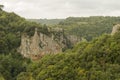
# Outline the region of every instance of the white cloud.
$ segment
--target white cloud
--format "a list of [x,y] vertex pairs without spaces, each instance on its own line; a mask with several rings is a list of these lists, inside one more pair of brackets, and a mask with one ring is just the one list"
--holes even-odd
[[99,0],[1,0],[0,3],[1,4],[5,5],[5,10],[8,11],[12,12],[12,11],[18,14],[23,17],[30,18],[64,18],[70,16],[92,16],[96,15],[95,16],[99,15],[118,16],[120,15],[120,1],[118,0],[101,0],[103,1]]

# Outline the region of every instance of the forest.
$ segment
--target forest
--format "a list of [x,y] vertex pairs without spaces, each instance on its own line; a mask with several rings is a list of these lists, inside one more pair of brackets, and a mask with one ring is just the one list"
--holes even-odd
[[88,17],[69,17],[65,19],[55,19],[55,21],[51,19],[52,20],[48,19],[42,19],[44,20],[34,19],[29,20],[27,21],[31,21],[39,23],[48,25],[52,27],[58,27],[63,28],[66,34],[69,35],[74,35],[78,37],[79,38],[84,38],[88,41],[92,40],[94,38],[99,36],[104,33],[110,34],[112,30],[113,26],[120,23],[120,17],[103,16],[102,16],[92,16]]
[[[70,17],[62,21],[61,21],[57,24],[51,25],[47,25],[40,23],[33,22],[25,19],[26,18],[21,17],[13,12],[7,12],[3,10],[2,9],[3,5],[0,5],[0,80],[120,80],[120,31],[119,31],[113,35],[111,35],[112,28],[115,24],[119,24],[120,22],[120,17],[111,17],[109,16],[105,17],[101,16],[83,17]],[[79,37],[82,37],[87,40],[85,40],[81,41],[74,45],[73,49],[68,49],[63,52],[56,54],[47,54],[43,56],[43,57],[36,61],[23,57],[19,52],[18,54],[17,49],[20,45],[21,39],[20,40],[21,36],[22,33],[26,33],[31,36],[33,35],[34,31],[32,30],[36,28],[36,27],[43,33],[47,35],[51,34],[49,33],[46,27],[59,27],[64,29],[65,30],[65,34],[70,35],[70,34],[75,35]]]

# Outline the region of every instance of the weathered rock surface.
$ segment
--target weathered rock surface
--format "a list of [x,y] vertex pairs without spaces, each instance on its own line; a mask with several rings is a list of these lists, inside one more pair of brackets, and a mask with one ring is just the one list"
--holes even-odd
[[19,48],[18,47],[18,52],[19,52],[25,57],[33,59],[37,59],[44,55],[44,54],[48,54],[53,53],[53,54],[57,53],[62,52],[62,49],[67,46],[64,44],[63,43],[63,39],[64,41],[63,35],[60,35],[59,37],[59,41],[54,40],[55,36],[54,35],[50,36],[44,35],[46,34],[38,33],[36,28],[35,31],[34,36],[30,37],[28,35],[24,34],[21,36],[21,44]]
[[118,24],[114,26],[113,27],[111,35],[113,35],[120,30],[120,24]]
[[74,35],[68,35],[67,37],[73,45],[80,41],[81,41],[81,39]]

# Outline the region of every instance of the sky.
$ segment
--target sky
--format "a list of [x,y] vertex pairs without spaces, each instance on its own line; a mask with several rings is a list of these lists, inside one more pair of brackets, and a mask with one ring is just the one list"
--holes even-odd
[[78,17],[95,16],[120,16],[120,0],[0,0],[0,4],[5,5],[4,10],[10,12],[14,12],[23,17],[28,18],[36,19],[45,18],[49,19],[60,18],[74,17]]

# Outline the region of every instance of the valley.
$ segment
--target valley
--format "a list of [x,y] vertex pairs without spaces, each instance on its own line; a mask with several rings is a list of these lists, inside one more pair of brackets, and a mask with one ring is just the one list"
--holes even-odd
[[0,5],[0,80],[119,80],[120,78],[120,17],[105,16],[101,16],[79,17],[69,17],[65,19],[52,19],[50,20],[44,19],[40,21],[36,19],[26,19],[20,16],[13,12],[8,12],[2,9],[3,5]]

